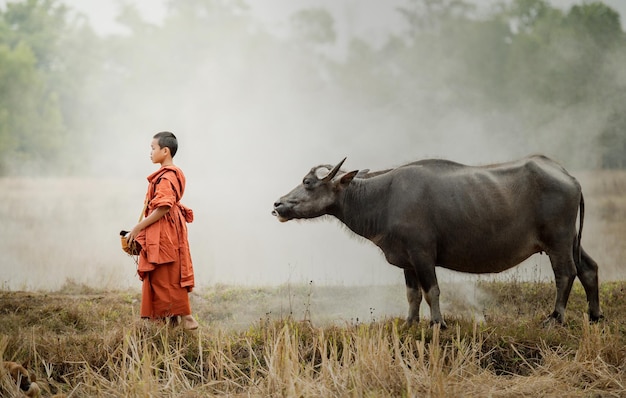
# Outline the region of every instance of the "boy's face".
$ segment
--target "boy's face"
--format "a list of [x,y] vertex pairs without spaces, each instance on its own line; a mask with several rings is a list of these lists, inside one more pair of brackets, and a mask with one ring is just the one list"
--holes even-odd
[[154,138],[151,143],[151,148],[150,157],[152,162],[161,164],[166,159],[168,151],[168,148],[166,147],[161,148],[159,145],[158,140],[157,138]]

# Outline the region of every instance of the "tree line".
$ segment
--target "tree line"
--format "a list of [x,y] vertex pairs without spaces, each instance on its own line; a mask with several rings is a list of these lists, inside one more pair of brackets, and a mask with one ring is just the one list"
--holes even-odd
[[[390,31],[382,44],[375,45],[362,38],[353,37],[338,56],[338,28],[330,11],[317,7],[299,10],[291,16],[287,35],[273,34],[255,20],[244,2],[224,2],[217,0],[187,0],[170,2],[162,24],[147,23],[133,6],[125,6],[118,18],[126,30],[123,34],[98,36],[86,20],[58,0],[26,0],[8,3],[0,11],[0,175],[33,174],[83,174],[94,147],[125,139],[119,128],[125,116],[150,118],[149,112],[138,109],[142,93],[150,92],[156,76],[167,97],[184,97],[190,86],[170,76],[195,76],[199,64],[207,74],[218,65],[252,84],[257,65],[276,70],[281,63],[266,60],[290,60],[292,85],[304,92],[330,90],[352,106],[367,110],[391,109],[409,136],[420,116],[445,118],[449,108],[482,117],[485,128],[525,149],[547,146],[579,168],[626,168],[626,59],[626,37],[617,12],[602,2],[587,2],[562,11],[544,0],[513,0],[484,12],[467,0],[407,0],[397,11],[404,21],[403,29]],[[442,113],[433,116],[433,108]]]

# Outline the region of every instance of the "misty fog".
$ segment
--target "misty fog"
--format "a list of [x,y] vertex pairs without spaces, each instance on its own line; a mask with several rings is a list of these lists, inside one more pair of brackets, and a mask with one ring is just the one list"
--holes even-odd
[[[85,101],[90,104],[85,133],[89,138],[74,150],[89,159],[78,177],[7,179],[1,184],[12,192],[5,203],[16,214],[33,218],[31,225],[5,223],[0,240],[2,286],[11,289],[57,289],[69,278],[88,285],[114,289],[139,286],[132,259],[120,251],[118,231],[132,228],[141,209],[149,175],[157,168],[149,160],[151,135],[164,129],[176,133],[180,147],[174,161],[187,175],[187,188],[182,202],[194,210],[195,220],[188,228],[198,289],[215,284],[266,285],[296,283],[367,285],[404,283],[401,270],[388,264],[376,246],[351,234],[337,222],[328,218],[312,221],[280,223],[270,214],[275,200],[296,186],[312,166],[337,162],[346,156],[345,170],[389,168],[426,157],[447,158],[470,164],[489,164],[539,152],[558,158],[576,175],[578,164],[568,164],[562,140],[555,141],[546,131],[565,130],[573,136],[568,145],[573,157],[595,156],[589,149],[595,141],[583,131],[597,130],[604,118],[579,109],[563,109],[562,118],[545,123],[540,131],[526,132],[517,123],[517,113],[502,114],[478,107],[450,106],[448,99],[458,94],[453,87],[439,85],[439,74],[454,73],[458,65],[430,65],[427,58],[412,80],[401,86],[398,94],[383,100],[348,97],[304,57],[311,50],[341,58],[354,35],[377,45],[384,42],[385,30],[397,35],[396,6],[405,2],[379,2],[369,8],[355,0],[333,8],[338,36],[336,43],[302,46],[283,38],[291,33],[288,14],[273,24],[268,13],[253,7],[232,17],[217,16],[203,20],[180,14],[164,19],[165,29],[152,29],[153,22],[146,23],[134,42],[124,41],[124,32],[114,32],[104,48],[93,49],[111,62],[83,87]],[[547,280],[552,277],[548,258],[536,255],[523,267],[502,276]],[[441,280],[472,278],[437,269]],[[384,12],[390,26],[381,26],[377,15]],[[215,22],[210,29],[196,24],[208,20]],[[119,64],[134,65],[129,71],[116,69]],[[131,72],[122,85],[119,76]]]

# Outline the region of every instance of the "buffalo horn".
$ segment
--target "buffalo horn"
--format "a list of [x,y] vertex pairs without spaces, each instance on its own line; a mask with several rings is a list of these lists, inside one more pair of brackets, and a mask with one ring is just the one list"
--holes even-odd
[[331,180],[331,179],[335,177],[335,176],[338,172],[340,168],[347,158],[348,157],[344,157],[344,159],[339,162],[322,181],[326,182]]

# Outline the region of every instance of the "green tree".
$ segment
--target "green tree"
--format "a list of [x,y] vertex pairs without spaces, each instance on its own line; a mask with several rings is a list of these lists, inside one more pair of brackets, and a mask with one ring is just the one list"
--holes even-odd
[[[64,128],[56,93],[48,91],[44,77],[37,68],[38,63],[36,55],[26,41],[16,41],[0,42],[0,174],[26,167],[31,167],[55,160],[59,148],[62,146]],[[3,33],[8,29],[2,29]]]
[[505,125],[491,124],[490,128],[503,131],[520,144],[520,154],[540,148],[562,159],[570,159],[577,166],[592,166],[597,164],[597,147],[589,148],[604,133],[606,143],[622,129],[603,130],[605,121],[610,126],[622,125],[610,112],[620,101],[624,78],[616,59],[623,59],[624,41],[618,14],[608,6],[598,2],[575,6],[565,13],[543,0],[515,0],[490,14],[476,15],[471,4],[453,0],[414,0],[399,10],[409,26],[401,37],[390,39],[387,45],[377,49],[355,40],[345,61],[337,66],[337,82],[363,101],[381,104],[393,103],[400,107],[457,111],[475,117],[484,116],[485,120],[503,120]]
[[78,143],[85,140],[83,126],[85,106],[90,103],[90,98],[82,95],[94,59],[92,50],[95,36],[82,20],[69,20],[69,9],[55,0],[26,0],[26,1],[6,3],[6,10],[0,10],[0,124],[0,173],[65,173],[77,168],[85,159],[81,157]]
[[4,22],[10,27],[10,34],[4,39],[9,46],[14,46],[21,42],[27,43],[32,50],[37,61],[37,67],[46,70],[53,68],[56,58],[57,43],[65,28],[68,8],[54,0],[27,0],[20,2],[8,2],[6,11],[3,15]]
[[595,45],[601,48],[609,49],[617,45],[624,35],[621,28],[620,17],[616,11],[601,2],[595,2],[579,5],[574,5],[567,14],[566,23],[572,27],[579,38],[592,40]]
[[625,109],[620,109],[612,112],[610,115],[604,128],[599,135],[599,142],[602,146],[601,162],[600,166],[603,168],[615,168],[626,169],[626,114]]
[[323,44],[336,42],[336,34],[334,25],[334,21],[331,14],[323,8],[311,8],[298,11],[291,18],[291,23],[297,35],[302,40],[315,44]]
[[[606,162],[598,162],[596,152],[605,150],[592,144],[606,145],[617,132],[612,128],[617,122],[611,114],[624,88],[619,77],[621,67],[614,62],[624,51],[624,34],[621,29],[618,13],[600,2],[574,6],[566,13],[548,6],[546,2],[538,0],[516,0],[509,11],[509,17],[516,29],[512,37],[507,69],[508,96],[518,108],[524,110],[523,122],[534,142],[561,142],[557,150],[562,158],[573,157],[578,162],[577,166],[600,166]],[[578,143],[579,149],[576,155],[573,143]],[[602,134],[607,137],[599,139]]]

